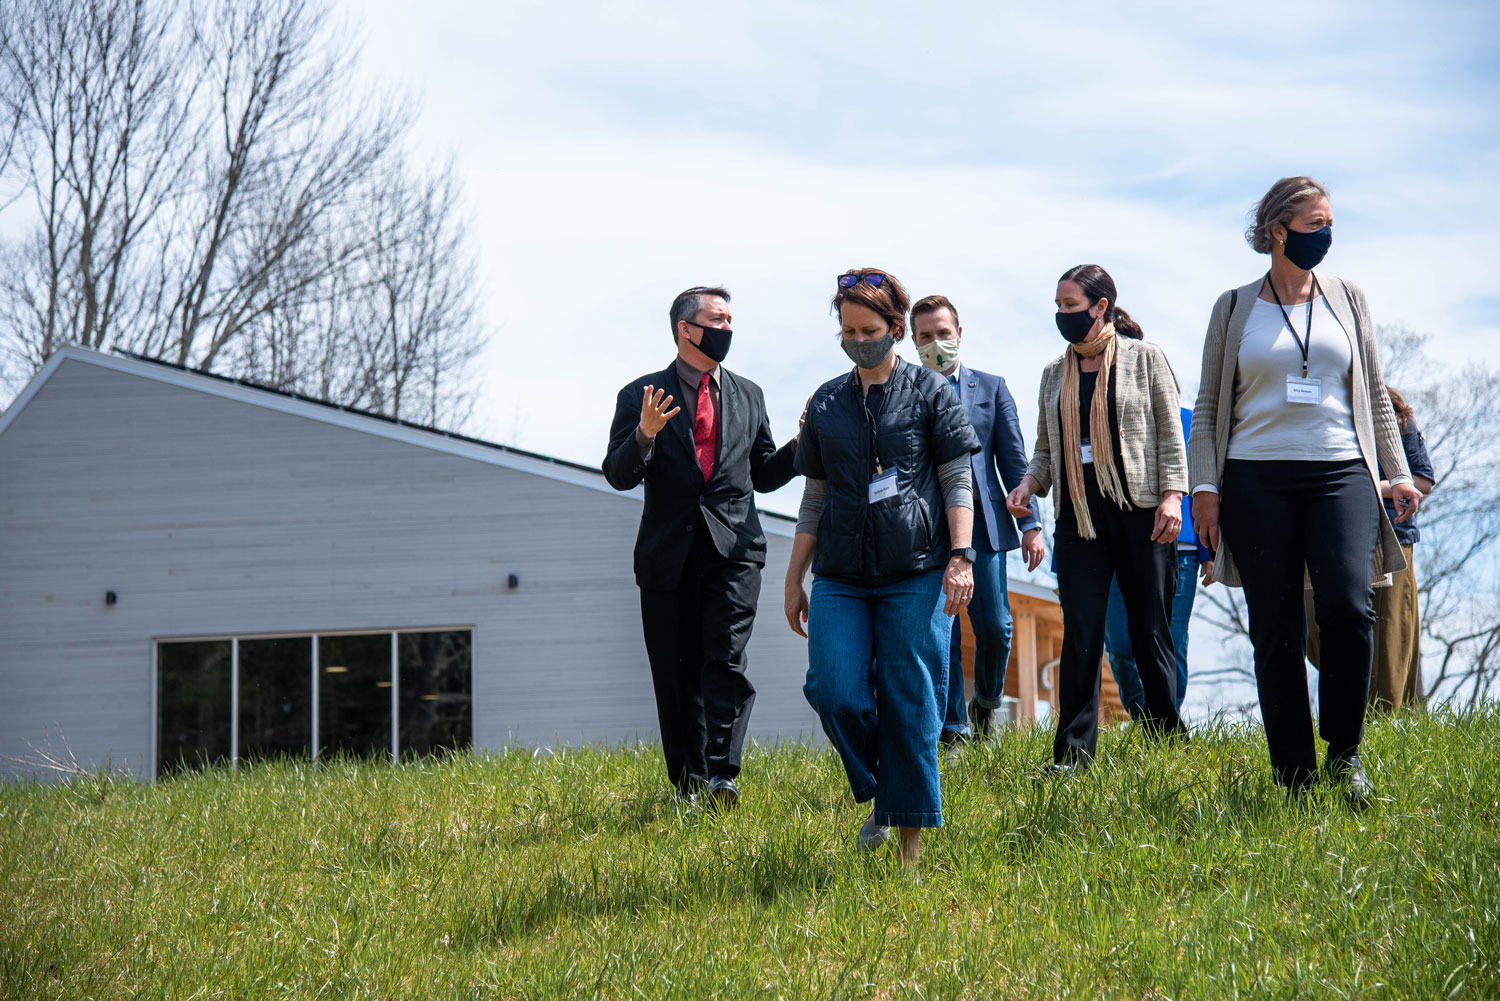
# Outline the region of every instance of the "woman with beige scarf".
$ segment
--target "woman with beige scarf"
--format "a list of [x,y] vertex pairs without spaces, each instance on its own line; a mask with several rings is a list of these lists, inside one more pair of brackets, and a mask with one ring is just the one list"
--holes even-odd
[[1059,710],[1053,762],[1044,770],[1057,775],[1086,767],[1095,752],[1105,621],[1111,578],[1119,578],[1146,698],[1145,729],[1154,736],[1187,736],[1175,705],[1175,663],[1169,622],[1176,583],[1175,541],[1181,526],[1181,499],[1187,488],[1186,459],[1175,376],[1161,348],[1143,341],[1141,328],[1116,304],[1117,290],[1108,273],[1096,265],[1082,265],[1065,272],[1057,285],[1057,326],[1071,346],[1047,367],[1042,378],[1035,452],[1022,483],[1006,499],[1012,513],[1026,509],[1033,495],[1044,496],[1055,482],[1061,489],[1056,508],[1055,556],[1065,629],[1059,673]]

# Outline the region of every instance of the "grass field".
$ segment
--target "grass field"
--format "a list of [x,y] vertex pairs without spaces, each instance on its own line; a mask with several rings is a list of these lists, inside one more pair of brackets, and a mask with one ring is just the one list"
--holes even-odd
[[799,746],[758,748],[747,761],[742,808],[723,817],[679,809],[667,792],[653,748],[503,753],[421,765],[273,766],[144,784],[95,776],[58,786],[0,785],[0,997],[7,998],[955,998],[1497,998],[1500,985],[1500,713],[1372,723],[1364,754],[1380,799],[1360,814],[1323,788],[1304,806],[1288,805],[1271,784],[1260,731],[1237,727],[1201,734],[1182,752],[1148,746],[1129,729],[1104,735],[1099,764],[1082,778],[1039,784],[1030,775],[1049,752],[1049,733],[1019,730],[944,767],[946,828],[924,838],[921,879],[898,870],[890,853],[856,856],[851,837],[861,818],[831,752]]

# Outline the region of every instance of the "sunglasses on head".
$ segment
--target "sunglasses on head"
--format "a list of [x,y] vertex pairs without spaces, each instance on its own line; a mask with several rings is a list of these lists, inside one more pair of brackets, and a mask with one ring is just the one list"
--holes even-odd
[[885,279],[886,275],[876,272],[860,274],[850,272],[837,277],[838,285],[843,288],[851,288],[862,280],[874,287],[879,287]]

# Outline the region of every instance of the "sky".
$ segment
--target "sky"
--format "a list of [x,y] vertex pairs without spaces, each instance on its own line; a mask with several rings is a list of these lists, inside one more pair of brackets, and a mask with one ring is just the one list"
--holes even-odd
[[[764,387],[774,436],[786,441],[810,392],[848,369],[828,307],[837,273],[865,265],[889,271],[916,297],[942,292],[956,304],[964,329],[962,361],[1008,380],[1028,443],[1035,437],[1038,375],[1063,346],[1052,319],[1056,277],[1073,264],[1099,263],[1115,277],[1121,304],[1170,356],[1187,402],[1196,394],[1203,329],[1218,293],[1256,279],[1268,263],[1243,242],[1247,211],[1277,177],[1311,173],[1331,188],[1336,238],[1324,268],[1364,287],[1376,319],[1430,333],[1435,356],[1453,367],[1488,358],[1500,332],[1500,5],[1494,2],[1154,3],[824,3],[689,4],[335,0],[362,45],[369,81],[420,97],[413,149],[436,166],[451,159],[462,182],[488,344],[474,371],[479,397],[467,433],[595,466],[602,460],[618,388],[672,359],[668,305],[687,286],[724,283],[732,290],[735,340],[725,365]],[[761,501],[764,508],[794,514],[801,489],[796,482]],[[1193,646],[1195,670],[1221,656],[1212,637]],[[1244,700],[1241,692],[1198,697],[1200,710]]]
[[[1242,240],[1246,211],[1276,177],[1310,172],[1332,189],[1336,240],[1325,267],[1364,286],[1378,320],[1433,333],[1438,354],[1458,361],[1500,331],[1494,248],[1500,217],[1500,4],[1267,4],[1245,9],[1200,4],[938,5],[764,3],[740,6],[363,2],[348,9],[374,76],[423,96],[416,145],[436,160],[452,155],[465,183],[489,335],[472,432],[593,465],[601,460],[617,388],[672,357],[667,305],[684,286],[724,282],[733,291],[736,338],[727,366],[764,386],[776,436],[789,437],[807,394],[846,367],[828,308],[835,274],[854,266],[879,266],[900,278],[914,297],[940,291],[956,303],[965,329],[964,362],[1007,377],[1031,437],[1039,371],[1062,348],[1051,319],[1056,277],[1074,263],[1100,263],[1114,275],[1123,305],[1170,355],[1187,397],[1195,393],[1202,332],[1217,293],[1253,279],[1266,265]],[[795,489],[767,500],[769,509],[794,510]],[[542,354],[567,360],[537,368],[525,359]]]
[[[828,308],[836,274],[859,265],[890,270],[915,297],[942,292],[956,304],[964,327],[963,362],[1008,379],[1028,442],[1034,437],[1038,375],[1063,346],[1052,320],[1056,276],[1075,263],[1101,263],[1118,284],[1119,302],[1169,354],[1188,401],[1196,395],[1203,330],[1218,293],[1253,280],[1268,263],[1243,242],[1247,211],[1277,177],[1311,173],[1331,188],[1336,240],[1324,268],[1364,287],[1376,320],[1430,333],[1436,357],[1454,366],[1487,354],[1500,332],[1496,245],[1500,219],[1500,3],[938,4],[763,2],[751,5],[360,2],[347,8],[376,80],[421,94],[418,147],[436,161],[452,155],[465,184],[490,345],[477,368],[480,393],[470,432],[591,465],[602,460],[618,388],[666,365],[673,353],[666,310],[678,290],[720,282],[732,289],[735,338],[726,366],[763,386],[777,440],[791,436],[804,400],[821,383],[847,370]],[[1247,700],[1245,689],[1192,693],[1199,713]],[[1194,671],[1232,655],[1210,634],[1192,646]],[[800,493],[795,483],[762,501],[763,507],[793,514]]]

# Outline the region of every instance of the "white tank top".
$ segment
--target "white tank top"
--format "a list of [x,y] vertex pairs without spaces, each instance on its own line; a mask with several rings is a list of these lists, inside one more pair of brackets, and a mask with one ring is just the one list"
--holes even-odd
[[[1351,398],[1352,342],[1321,294],[1309,303],[1285,306],[1257,298],[1243,333],[1238,351],[1234,406],[1227,457],[1233,459],[1323,461],[1344,461],[1361,458],[1353,423]],[[1302,352],[1287,324],[1288,315],[1300,338],[1304,336],[1312,319],[1308,358],[1308,378],[1320,380],[1319,403],[1288,403],[1287,376],[1302,376]]]

